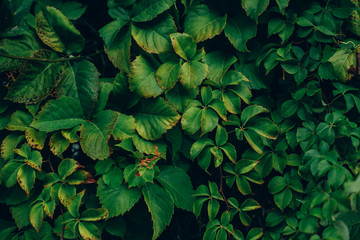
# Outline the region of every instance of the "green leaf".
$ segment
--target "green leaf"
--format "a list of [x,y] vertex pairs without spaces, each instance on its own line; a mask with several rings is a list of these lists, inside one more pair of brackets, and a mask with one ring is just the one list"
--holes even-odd
[[[129,27],[124,28],[120,30],[120,29],[115,28],[113,35],[116,37],[111,37],[112,41],[110,41],[110,45],[106,46],[105,47],[105,51],[108,56],[109,59],[115,67],[123,71],[128,72],[130,71],[130,57],[131,35],[131,31]],[[105,38],[105,33],[103,33],[102,37],[107,39],[107,35]],[[104,28],[104,32],[109,30],[105,29]]]
[[287,8],[289,4],[290,0],[276,0],[277,3],[280,11],[283,15],[285,12],[285,8]]
[[217,128],[215,138],[215,142],[217,146],[221,146],[225,144],[226,143],[228,139],[228,135],[225,128],[220,125],[218,125]]
[[268,0],[242,0],[241,3],[243,8],[246,12],[246,14],[257,22],[258,16],[262,14],[266,9],[268,6],[270,1]]
[[133,16],[131,20],[135,22],[144,22],[149,21],[153,19],[157,16],[171,7],[175,2],[175,0],[155,0],[153,1],[141,0],[136,2],[133,6],[133,12],[134,18]]
[[252,228],[248,233],[246,237],[246,240],[256,240],[261,238],[263,234],[263,230],[260,228]]
[[230,41],[231,43],[235,48],[236,49],[241,52],[249,52],[249,51],[246,45],[247,41],[252,38],[256,36],[257,30],[257,26],[255,22],[243,14],[239,14],[235,16],[229,16],[226,26],[224,30],[226,36]]
[[[15,102],[20,103],[37,103],[47,97],[52,91],[61,78],[62,76],[63,64],[58,62],[27,62],[21,67],[21,71],[19,75],[16,79],[11,85],[9,90],[6,95],[5,99]],[[43,50],[34,54],[34,57],[49,59],[53,58],[56,55],[47,51]]]
[[156,54],[169,52],[172,49],[170,41],[169,34],[176,32],[176,28],[175,23],[171,15],[166,14],[161,17],[155,19],[150,22],[144,23],[137,25],[138,24],[133,24],[131,29],[131,33],[134,39],[141,48],[150,53],[154,53]]
[[156,80],[156,69],[144,56],[140,55],[132,62],[131,67],[131,72],[132,72],[130,76],[129,83],[130,90],[135,92],[141,96],[148,98],[149,97],[155,97],[161,94],[163,91],[158,84]]
[[29,114],[25,112],[18,110],[12,114],[10,120],[7,125],[6,128],[7,130],[14,131],[25,131],[29,126],[32,120],[32,116]]
[[170,36],[171,42],[175,51],[179,56],[188,61],[189,60],[196,54],[196,43],[193,38],[193,37],[187,34],[183,33],[184,34],[178,33],[172,33],[174,34],[170,34]]
[[286,184],[287,185],[285,180],[284,178],[280,176],[275,176],[277,177],[274,177],[270,180],[268,185],[269,193],[274,194],[278,193],[285,188]]
[[180,62],[165,62],[160,66],[156,72],[156,78],[159,85],[163,90],[168,91],[173,88],[179,79],[180,73],[180,69],[181,67]]
[[290,189],[288,188],[286,188],[286,189],[275,195],[274,196],[274,201],[277,206],[282,210],[284,210],[290,203],[292,199],[292,193]]
[[218,123],[219,119],[219,118],[216,112],[212,109],[208,109],[204,108],[202,111],[201,122],[201,135],[203,135],[206,133],[213,131],[216,127]]
[[47,135],[46,132],[38,131],[32,128],[27,128],[25,132],[25,136],[28,143],[32,148],[36,148],[40,150],[42,150],[44,146]]
[[253,117],[259,114],[266,112],[268,112],[268,110],[262,106],[258,105],[250,105],[243,110],[241,114],[241,122],[243,126],[247,123],[247,121],[251,119]]
[[140,102],[134,109],[133,115],[136,121],[136,129],[140,136],[147,140],[154,140],[158,139],[169,129],[176,125],[176,124],[180,118],[180,116],[172,106],[162,98],[155,99],[145,99]]
[[104,219],[108,217],[108,210],[104,208],[99,208],[95,209],[86,209],[81,215],[80,219],[83,221],[98,221]]
[[279,211],[273,211],[268,214],[267,214],[265,222],[266,222],[266,226],[271,227],[273,227],[277,225],[282,222],[285,218],[285,216]]
[[251,130],[247,130],[243,132],[246,139],[249,144],[257,153],[262,154],[263,154],[263,144],[262,140],[258,134],[255,131]]
[[233,64],[237,61],[236,57],[222,51],[217,51],[209,53],[204,57],[204,62],[208,65],[209,69],[209,74],[208,72],[207,78],[212,81],[215,85],[219,85],[221,81],[221,80],[226,72],[230,67]]
[[109,217],[112,217],[122,215],[126,212],[130,210],[140,198],[141,196],[139,189],[135,188],[129,188],[124,184],[119,185],[115,188],[108,187],[102,179],[98,180],[97,194],[103,207],[109,210]]
[[208,70],[208,66],[205,64],[200,62],[196,62],[190,61],[191,62],[186,62],[181,66],[180,73],[180,81],[186,89],[194,89],[200,85],[207,75]]
[[111,47],[112,44],[118,35],[120,31],[128,22],[127,18],[126,20],[115,20],[109,23],[103,27],[99,30],[99,34],[102,38],[106,47],[107,48]]
[[31,208],[30,215],[30,221],[32,225],[36,230],[38,233],[43,221],[43,217],[44,213],[43,206],[41,203],[39,203],[35,205]]
[[213,221],[217,215],[219,211],[220,205],[217,199],[210,198],[208,204],[208,211],[209,221]]
[[99,94],[96,105],[96,112],[98,112],[103,111],[106,107],[108,100],[109,100],[109,96],[113,89],[113,84],[111,83],[105,82],[101,82],[100,85],[100,89]]
[[190,178],[182,169],[168,166],[169,167],[164,167],[160,169],[160,173],[156,178],[164,188],[165,190],[169,192],[174,202],[177,207],[188,211],[192,211],[194,198],[192,196],[194,192],[193,189]]
[[69,202],[70,198],[76,194],[76,190],[75,186],[67,184],[62,184],[59,189],[58,193],[58,197],[62,205],[67,206]]
[[352,68],[356,69],[356,53],[355,51],[351,51],[348,49],[341,49],[337,51],[336,51],[332,57],[328,60],[333,66],[336,74],[339,79],[344,82],[350,80],[354,75],[356,70],[351,70]]
[[225,26],[226,22],[226,15],[222,16],[214,10],[209,8],[209,5],[201,4],[191,8],[185,18],[184,27],[184,32],[190,34],[194,38],[196,42],[200,42],[214,37],[215,36],[220,34],[223,30]]
[[26,226],[30,225],[30,212],[31,210],[29,201],[27,201],[23,203],[15,206],[11,206],[10,209],[11,214],[13,219],[14,219],[15,223],[19,230]]
[[79,222],[78,224],[79,228],[79,232],[81,236],[84,240],[91,240],[100,239],[101,237],[101,233],[100,231],[94,223],[88,222]]
[[67,209],[71,216],[75,217],[76,218],[80,217],[79,210],[81,203],[81,201],[85,193],[85,190],[84,190],[79,193],[71,197],[68,201]]
[[26,193],[28,196],[31,190],[34,186],[35,182],[35,170],[31,167],[27,165],[23,165],[19,170],[17,173],[17,180],[22,189],[26,192]]
[[84,117],[80,103],[74,99],[70,97],[63,97],[58,99],[48,101],[44,106],[40,112],[36,115],[31,125],[33,127],[42,131],[50,132],[61,129],[71,128],[80,124],[84,121]]
[[226,145],[221,146],[221,149],[226,155],[229,159],[231,161],[234,163],[236,163],[237,157],[237,153],[235,148],[232,144],[228,143],[224,144]]
[[256,201],[252,199],[247,199],[241,204],[240,209],[243,211],[251,211],[261,208],[260,204]]
[[86,6],[81,3],[73,1],[68,1],[70,2],[66,2],[60,3],[62,4],[57,6],[59,6],[59,10],[70,20],[76,20],[82,16],[86,10],[87,6]]
[[78,162],[73,159],[67,158],[68,159],[63,159],[58,166],[58,171],[59,177],[63,180],[64,180],[73,173],[79,168],[81,167]]
[[59,52],[76,53],[80,52],[83,48],[85,44],[85,40],[80,33],[68,19],[56,8],[48,6],[45,8],[36,15],[36,30],[39,37],[45,44],[54,50]]
[[110,154],[110,150],[108,145],[108,141],[111,134],[114,128],[119,115],[115,112],[110,110],[105,110],[95,114],[92,121],[86,122],[83,123],[81,129],[80,142],[82,149],[87,155],[93,159],[103,159],[107,158]]
[[127,138],[129,138],[135,133],[135,129],[136,125],[135,122],[135,118],[131,116],[127,116],[127,115],[121,113],[117,113],[117,119],[114,128],[112,132],[112,136],[113,136],[115,140],[123,140]]
[[313,216],[307,216],[300,220],[299,225],[299,231],[306,233],[312,234],[316,232],[317,231],[319,227],[317,219]]
[[241,175],[236,177],[236,184],[239,191],[241,193],[244,195],[248,195],[253,193],[252,192],[249,182]]
[[83,110],[86,116],[87,116],[94,111],[96,102],[98,97],[99,87],[99,73],[94,65],[90,62],[86,60],[79,61],[74,61],[70,63],[72,64],[67,64],[64,72],[64,76],[57,88],[57,96],[66,96],[71,97],[77,99],[80,103]]
[[7,187],[11,187],[15,185],[17,181],[17,176],[19,169],[25,164],[15,161],[9,161],[1,170],[1,179],[4,184],[5,182],[5,186]]
[[13,149],[17,148],[18,144],[25,139],[25,136],[23,134],[16,132],[15,132],[6,136],[1,145],[1,156],[4,160],[8,161],[12,159],[14,159],[15,154],[13,150]]
[[189,101],[195,98],[198,93],[198,89],[197,88],[190,90],[185,89],[181,84],[176,84],[175,87],[165,94],[166,98],[170,103],[170,104],[174,106],[179,113],[183,113],[185,108],[185,107]]
[[68,140],[62,136],[61,132],[57,132],[51,136],[49,140],[49,146],[52,153],[57,156],[61,155],[68,147],[70,144]]
[[28,158],[24,160],[27,164],[28,165],[33,168],[41,172],[42,158],[41,153],[38,151],[32,151]]
[[203,137],[201,138],[199,138],[196,142],[195,141],[191,147],[190,151],[190,155],[192,159],[192,160],[196,158],[201,152],[205,147],[210,146],[214,146],[214,145],[213,141],[207,138]]
[[277,127],[274,122],[269,119],[265,118],[254,118],[250,120],[246,126],[248,130],[249,129],[250,129],[254,131],[261,136],[265,137],[269,139],[276,139],[279,133],[279,129]]
[[147,183],[142,189],[142,192],[144,196],[145,201],[151,214],[153,223],[153,235],[152,240],[158,238],[163,231],[170,222],[174,209],[173,202],[170,194],[158,185],[156,184]]
[[296,112],[298,108],[298,103],[294,100],[286,100],[281,106],[281,113],[283,117],[287,118],[291,116],[296,113]]

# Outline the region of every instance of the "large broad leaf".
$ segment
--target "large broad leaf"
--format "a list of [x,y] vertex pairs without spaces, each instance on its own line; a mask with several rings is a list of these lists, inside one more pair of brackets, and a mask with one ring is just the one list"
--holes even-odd
[[157,53],[155,54],[164,53],[170,51],[172,47],[171,46],[170,41],[169,34],[176,32],[176,27],[175,23],[173,19],[170,15],[166,14],[161,17],[157,18],[152,21],[147,23],[137,24],[133,24],[131,29],[133,38],[141,48],[150,53]]
[[49,101],[35,117],[35,118],[31,125],[33,127],[40,130],[49,132],[61,129],[71,128],[75,126],[80,124],[85,121],[82,109],[80,103],[73,98],[69,97],[63,97],[58,99]]
[[157,83],[155,74],[157,69],[146,59],[141,55],[132,62],[131,69],[131,76],[129,80],[129,86],[131,90],[144,97],[154,97],[160,95],[163,91]]
[[349,80],[353,77],[356,72],[357,60],[356,56],[356,52],[349,49],[342,49],[337,51],[336,51],[334,55],[328,60],[333,66],[336,74],[339,79],[344,82]]
[[276,139],[279,133],[279,129],[277,127],[274,122],[269,119],[265,118],[255,118],[251,120],[250,120],[246,126],[247,129],[250,129],[254,131],[260,135],[267,138],[272,139]]
[[1,145],[1,156],[4,160],[8,161],[12,159],[14,159],[15,154],[13,150],[13,149],[17,148],[17,146],[20,142],[24,140],[25,136],[23,134],[16,132],[15,132],[6,136]]
[[246,124],[248,120],[249,120],[253,117],[259,114],[266,112],[268,112],[268,110],[262,106],[258,105],[251,105],[247,107],[246,107],[241,114],[241,122],[244,126]]
[[19,170],[17,173],[17,180],[22,189],[26,192],[27,195],[31,194],[30,193],[30,191],[33,187],[35,183],[35,170],[31,167],[27,165],[23,165]]
[[133,115],[136,121],[136,129],[140,136],[147,140],[155,140],[159,138],[169,129],[176,125],[176,124],[180,118],[180,116],[174,108],[173,106],[172,106],[162,98],[155,99],[144,99],[136,106],[134,110]]
[[182,129],[186,132],[190,134],[195,134],[201,127],[201,123],[203,112],[203,111],[201,108],[197,107],[190,107],[192,108],[188,108],[184,113],[181,121],[182,127]]
[[106,110],[95,114],[92,121],[83,122],[81,129],[80,142],[82,149],[87,155],[93,159],[104,159],[110,155],[110,150],[108,145],[108,141],[116,123],[118,117],[118,113],[110,110]]
[[199,62],[191,61],[193,62],[185,62],[182,66],[180,70],[180,81],[186,89],[194,89],[199,86],[206,76],[208,71],[208,67],[206,64]]
[[208,5],[202,4],[194,7],[190,9],[185,19],[184,26],[185,32],[193,36],[196,42],[200,42],[213,37],[220,34],[223,30],[225,26],[226,22],[226,15],[223,16],[214,10],[209,8]]
[[142,22],[149,21],[153,19],[158,15],[170,8],[175,2],[175,0],[154,0],[150,1],[146,0],[141,0],[136,2],[133,6],[133,12],[134,16],[131,20],[135,22]]
[[130,57],[131,35],[131,31],[129,27],[123,27],[128,21],[117,20],[110,23],[99,30],[100,35],[103,39],[105,43],[105,51],[108,55],[109,59],[113,64],[114,66],[123,71],[128,72],[130,71]]
[[135,132],[135,126],[136,126],[134,117],[125,115],[126,114],[117,113],[117,118],[112,134],[115,140],[123,140],[132,136]]
[[[37,51],[41,48],[39,42],[35,40],[34,36],[30,33],[26,33],[26,34],[19,36],[15,39],[2,39],[0,42],[0,51],[6,54],[17,56],[29,57],[33,55]],[[16,60],[9,58],[5,58],[0,56],[0,71],[7,71],[15,69],[22,65],[23,61]]]
[[206,55],[204,58],[205,63],[207,64],[209,68],[209,72],[207,76],[207,78],[213,82],[215,83],[213,84],[219,85],[222,78],[231,65],[235,63],[238,60],[232,55],[228,54],[221,51],[215,51],[217,52],[212,52]]
[[234,17],[229,17],[224,31],[226,36],[237,50],[241,52],[249,52],[246,45],[247,41],[252,38],[256,36],[257,30],[257,26],[255,22],[249,18],[242,14],[240,14]]
[[165,189],[165,190],[169,192],[173,199],[175,204],[177,207],[185,210],[192,211],[194,198],[192,196],[194,192],[193,189],[190,178],[181,168],[168,167],[164,167],[160,169],[160,173],[156,178]]
[[124,184],[119,185],[115,188],[112,188],[106,185],[102,179],[98,180],[97,195],[99,197],[100,201],[105,208],[109,210],[109,217],[113,217],[116,216],[121,215],[130,210],[140,198],[141,196],[139,189],[135,188],[129,188]]
[[193,36],[187,35],[189,34],[174,33],[170,35],[171,41],[171,42],[176,53],[181,57],[186,60],[188,60],[192,58],[195,55],[196,51],[196,43],[192,37]]
[[165,94],[167,100],[175,107],[178,112],[183,113],[184,110],[187,103],[191,100],[195,98],[198,93],[198,89],[197,88],[190,90],[185,89],[181,84],[176,84],[175,87]]
[[[64,64],[57,62],[48,63],[50,62],[36,62],[32,61],[24,64],[21,68],[19,76],[16,79],[11,85],[5,99],[20,103],[36,103],[45,98],[49,95],[56,85],[61,78],[62,77],[61,72]],[[46,51],[40,51],[35,54],[36,57],[45,58],[52,58],[56,56]]]
[[241,0],[242,6],[246,12],[246,14],[257,22],[258,16],[262,14],[265,11],[269,4],[270,0]]
[[107,48],[111,46],[111,45],[114,41],[116,37],[120,31],[128,22],[128,20],[114,20],[103,27],[99,30],[99,34],[103,39],[104,43]]
[[144,196],[145,201],[151,214],[153,223],[153,230],[154,230],[152,239],[154,240],[159,237],[161,233],[166,227],[170,223],[172,215],[174,210],[173,201],[169,193],[159,186],[160,185],[148,183],[142,188],[142,192]]
[[79,232],[81,236],[84,240],[91,240],[100,239],[101,237],[101,233],[97,226],[94,223],[82,221],[78,223],[79,225]]
[[95,107],[95,103],[97,99],[99,90],[99,74],[95,66],[90,62],[86,60],[80,60],[67,65],[65,69],[64,76],[60,84],[57,89],[58,96],[67,96],[72,97],[79,100],[80,103],[85,114],[89,114]]
[[19,110],[18,110],[11,114],[10,120],[6,126],[6,129],[12,131],[26,131],[28,128],[33,118],[31,115],[23,111]]
[[161,65],[156,72],[156,78],[158,83],[161,88],[167,91],[174,87],[179,78],[181,66],[180,61],[178,62],[166,62]]
[[43,11],[39,12],[36,16],[36,30],[39,37],[43,42],[51,48],[59,52],[66,52],[71,53],[76,52],[80,52],[83,48],[85,44],[85,40],[80,33],[68,19],[57,8],[47,6]]

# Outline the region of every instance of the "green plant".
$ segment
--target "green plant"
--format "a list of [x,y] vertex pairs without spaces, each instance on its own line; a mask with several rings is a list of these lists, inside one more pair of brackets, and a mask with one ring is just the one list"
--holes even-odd
[[106,2],[90,1],[86,4],[77,1],[19,0],[4,0],[0,6],[0,75],[2,79],[0,105],[1,156],[0,161],[0,207],[2,214],[0,222],[0,239],[218,239],[274,240],[283,239],[339,240],[356,239],[360,230],[359,197],[360,93],[360,31],[359,4],[357,0],[275,0],[209,1],[201,0],[110,0]]

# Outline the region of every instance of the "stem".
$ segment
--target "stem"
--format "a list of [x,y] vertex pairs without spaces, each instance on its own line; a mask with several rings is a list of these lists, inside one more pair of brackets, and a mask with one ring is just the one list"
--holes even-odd
[[[61,237],[60,240],[64,240],[64,234],[65,228],[65,224],[63,224],[62,229]],[[51,159],[48,159],[49,165],[52,172],[55,173],[54,169],[50,160]],[[64,220],[65,220],[64,217],[64,212],[62,207],[60,204],[60,209],[63,219]]]
[[320,89],[322,96],[326,103],[328,108],[328,113],[329,113],[333,112],[331,110],[331,106],[330,108],[331,103],[329,103],[328,99],[326,97],[323,92],[321,88]]
[[229,209],[229,203],[228,203],[226,198],[223,192],[223,178],[222,167],[221,164],[219,168],[220,176],[220,184],[219,191],[221,194],[227,206],[228,211]]
[[32,57],[28,57],[16,56],[7,54],[0,52],[0,56],[3,57],[12,59],[29,61],[48,62],[63,62],[77,60],[91,57],[92,56],[97,55],[103,52],[104,51],[95,51],[97,52],[84,56],[80,56],[64,58],[54,59],[48,59]]

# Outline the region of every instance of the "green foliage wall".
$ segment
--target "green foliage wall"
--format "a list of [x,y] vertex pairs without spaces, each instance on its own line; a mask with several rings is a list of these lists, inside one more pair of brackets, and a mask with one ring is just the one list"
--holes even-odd
[[281,239],[342,240],[358,239],[360,232],[360,180],[359,176],[360,114],[360,11],[357,0],[238,0],[119,0],[97,1],[31,0],[2,0],[0,7],[0,138],[1,144],[0,171],[0,239],[142,239],[277,240]]

